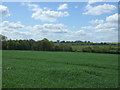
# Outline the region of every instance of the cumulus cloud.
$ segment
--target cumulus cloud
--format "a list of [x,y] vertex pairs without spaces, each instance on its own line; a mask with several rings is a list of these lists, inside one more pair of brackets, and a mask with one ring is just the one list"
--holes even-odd
[[[91,30],[96,30],[97,32],[100,31],[98,32],[103,31],[101,32],[105,31],[105,33],[107,29],[107,31],[111,30],[116,31],[118,30],[118,19],[116,19],[117,17],[116,18],[113,16],[118,16],[118,14],[113,14],[113,15],[106,17],[105,21],[103,20],[102,19],[102,23],[99,23],[95,26],[90,26],[82,27],[80,28],[84,29],[88,30],[86,29]],[[92,21],[96,21],[97,20],[92,20]],[[103,24],[103,22],[104,22],[104,23]],[[115,22],[116,22],[116,23],[115,24]],[[91,22],[91,21],[90,21],[90,22]]]
[[26,25],[22,25],[20,21],[16,22],[15,22],[4,21],[0,23],[0,29],[1,27],[0,34],[2,34],[6,36],[11,39],[24,39],[22,38],[27,39],[30,37],[29,29],[28,31],[22,31],[27,29],[28,28],[24,26]]
[[49,10],[47,11],[40,10],[32,14],[32,18],[34,18],[34,19],[43,21],[54,22],[56,21],[58,17],[62,17],[70,15],[67,13],[69,12],[65,12],[51,11]]
[[109,15],[106,19],[107,22],[115,23],[118,23],[118,16],[120,16],[116,13],[117,14],[114,14],[110,16]]
[[91,20],[90,23],[93,24],[100,24],[104,23],[104,20],[100,20],[96,19],[97,20]]
[[23,5],[27,5],[33,12],[34,10],[34,12],[31,17],[37,20],[49,22],[53,22],[57,21],[58,18],[63,17],[69,16],[69,13],[65,11],[64,12],[58,11],[56,11],[48,9],[43,8],[43,9],[39,7],[39,6],[35,4],[28,3]]
[[96,26],[96,29],[99,29],[96,31],[108,31],[109,30],[118,31],[118,13],[114,14],[110,16],[106,17],[105,21],[106,19],[106,23],[100,24]]
[[35,28],[42,29],[40,28],[45,29],[60,29],[66,26],[63,24],[44,24],[42,25],[35,25],[34,28]]
[[[82,27],[82,29],[87,30],[91,30],[89,31],[93,32],[94,35],[92,35],[96,37],[94,38],[99,41],[101,40],[106,41],[117,41],[118,39],[118,14],[117,13],[110,16],[106,17],[106,18],[103,23],[103,20],[102,23],[99,23],[95,26],[90,26]],[[92,20],[95,21],[97,20]]]
[[102,2],[104,0],[89,0],[88,3],[88,4],[92,4],[98,2]]
[[19,29],[17,28],[23,28],[25,26],[23,25],[22,25],[20,21],[16,22],[17,23],[7,21],[3,21],[0,25],[2,27],[15,28]]
[[105,4],[96,6],[92,6],[88,4],[86,7],[86,12],[82,13],[84,14],[93,15],[100,15],[106,13],[110,13],[117,8],[116,7],[116,6],[108,4]]
[[40,25],[28,26],[23,25],[21,22],[14,22],[4,21],[1,23],[0,24],[1,27],[0,34],[2,34],[6,36],[10,39],[33,39],[37,40],[45,38],[48,38],[50,40],[76,40],[76,38],[79,38],[81,40],[88,40],[86,39],[90,38],[90,34],[83,30],[79,30],[75,31],[67,29],[67,26],[63,24],[44,24]]
[[9,39],[29,39],[31,37],[29,32],[25,32],[19,31],[18,30],[14,28],[2,27],[1,29],[3,30],[0,30],[0,34],[7,36]]
[[[106,41],[117,41],[118,27],[117,29],[118,23],[114,23],[112,22],[116,20],[113,16],[117,14],[113,14],[113,15],[106,17],[106,18],[103,23],[97,23],[97,25],[95,26],[90,26],[82,27],[81,30],[69,30],[67,26],[61,23],[57,24],[49,24],[49,23],[37,25],[29,26],[23,25],[20,21],[16,22],[3,21],[0,25],[1,27],[0,34],[2,34],[8,37],[8,38],[15,39],[33,39],[37,40],[45,38],[48,38],[50,40],[82,40],[97,41],[101,41],[99,42]],[[98,19],[94,20],[92,21],[97,21]]]
[[87,33],[83,30],[78,30],[80,31],[76,31],[75,34],[76,36],[76,34],[79,35],[86,35]]
[[7,6],[1,5],[0,6],[0,18],[3,18],[7,16],[10,16],[9,10]]
[[44,24],[42,25],[36,25],[33,27],[35,30],[39,30],[43,32],[50,33],[67,33],[68,31],[69,30],[65,29],[65,25],[63,24]]
[[90,30],[92,30],[96,27],[90,26],[84,26],[86,27],[81,27],[81,29]]
[[[115,24],[113,23],[108,22],[106,23],[99,24],[95,26],[90,26],[82,27],[80,28],[86,30],[90,30],[94,31],[95,29],[95,32],[102,32],[111,31],[115,31],[115,33],[118,29],[118,24]],[[110,33],[112,32],[107,32]]]
[[58,9],[59,10],[69,9],[68,8],[68,4],[63,4],[59,6]]
[[28,39],[32,38],[35,39],[39,39],[40,37],[43,38],[45,37],[50,38],[49,34],[50,35],[56,35],[56,37],[58,32],[59,35],[58,36],[61,34],[68,33],[69,31],[64,24],[44,24],[40,25],[28,26],[23,25],[20,21],[16,22],[14,22],[4,21],[0,23],[0,29],[1,27],[0,33],[6,36],[8,36],[8,38],[15,39]]
[[100,24],[95,27],[95,29],[99,29],[103,30],[106,29],[104,30],[110,29],[117,30],[119,28],[117,26],[119,25],[115,24],[107,22],[107,23]]

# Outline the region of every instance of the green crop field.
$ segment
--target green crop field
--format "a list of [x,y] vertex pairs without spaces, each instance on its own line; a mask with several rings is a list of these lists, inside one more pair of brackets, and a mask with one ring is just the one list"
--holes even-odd
[[90,53],[70,52],[55,52],[35,51],[23,51],[7,50],[3,50],[3,88],[110,88],[114,88],[118,86],[118,69],[119,71],[118,64],[118,55],[116,54],[110,54]]

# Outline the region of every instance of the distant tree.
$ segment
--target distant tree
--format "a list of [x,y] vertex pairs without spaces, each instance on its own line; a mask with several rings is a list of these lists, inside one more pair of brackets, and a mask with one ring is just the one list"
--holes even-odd
[[53,49],[53,42],[49,41],[48,39],[44,38],[45,39],[41,40],[42,46],[44,51],[49,51]]
[[49,39],[44,38],[43,40],[39,41],[37,41],[37,42],[33,44],[32,48],[34,49],[32,50],[45,51],[50,51],[54,50],[54,43],[53,42],[48,40]]
[[83,47],[82,50],[84,52],[92,52],[92,48],[89,46],[85,47]]
[[69,45],[64,44],[60,44],[56,46],[56,51],[73,51],[72,47]]
[[5,47],[9,50],[14,50],[15,48],[15,42],[12,40],[8,40],[7,43],[7,47]]
[[65,41],[61,41],[60,43],[65,43]]

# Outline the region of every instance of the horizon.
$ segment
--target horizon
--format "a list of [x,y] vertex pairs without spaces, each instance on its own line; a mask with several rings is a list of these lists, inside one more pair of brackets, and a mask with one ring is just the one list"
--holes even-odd
[[[87,40],[89,41],[78,40],[59,40],[60,41],[59,42],[63,41],[67,42],[68,41],[72,42],[73,41],[73,42],[78,41],[86,42],[97,43],[120,43],[119,41],[117,42],[97,42],[91,41]],[[58,40],[50,40],[48,38],[45,38],[37,40],[31,39],[5,39],[8,40],[29,40],[40,41],[44,39],[46,39],[53,42],[57,42]]]
[[3,2],[0,6],[0,12],[2,12],[0,16],[1,17],[3,17],[1,22],[0,25],[1,27],[0,34],[4,35],[8,37],[8,39],[26,39],[41,40],[44,38],[46,38],[52,41],[58,41],[56,40],[65,41],[76,41],[80,40],[81,41],[100,42],[118,42],[118,18],[117,20],[118,14],[118,2],[96,2],[92,3],[88,2],[50,2],[34,2],[30,3],[18,2]]

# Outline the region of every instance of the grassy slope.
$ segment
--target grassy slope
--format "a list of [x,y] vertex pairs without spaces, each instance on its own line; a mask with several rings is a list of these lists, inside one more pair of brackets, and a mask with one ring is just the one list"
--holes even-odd
[[88,53],[68,52],[49,52],[31,51],[3,51],[3,87],[6,88],[10,88],[14,87],[16,88],[20,87],[27,88],[60,88],[58,87],[63,88],[85,88],[90,87],[88,88],[95,87],[117,87],[117,74],[118,70],[117,65],[118,59],[118,55],[112,54],[108,54]]

